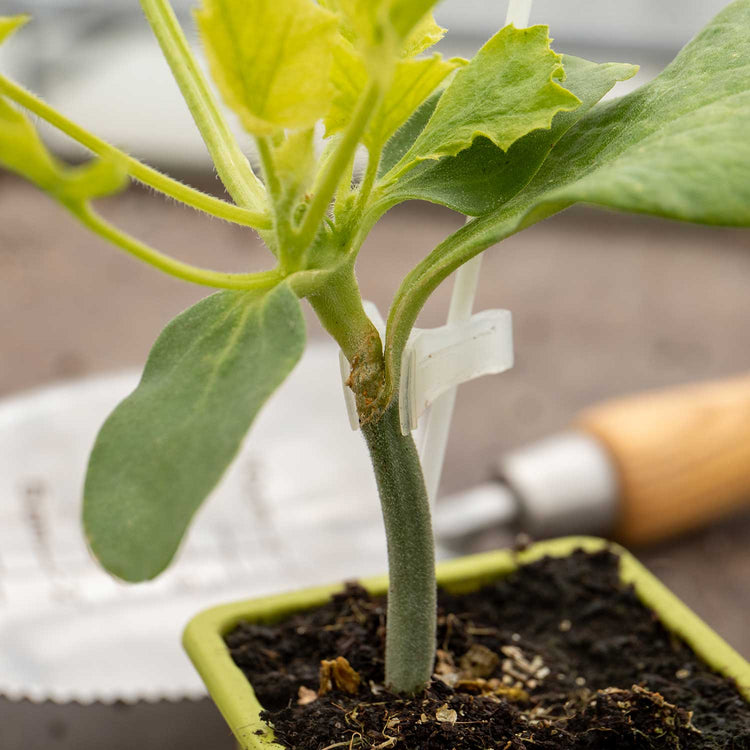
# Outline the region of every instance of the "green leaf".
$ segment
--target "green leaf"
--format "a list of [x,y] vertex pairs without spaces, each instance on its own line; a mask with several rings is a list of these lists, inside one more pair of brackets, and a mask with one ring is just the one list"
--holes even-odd
[[720,13],[677,57],[665,71],[649,83],[621,99],[596,106],[565,133],[528,185],[500,208],[472,221],[446,240],[408,274],[397,293],[389,315],[385,350],[389,398],[394,393],[399,381],[401,353],[421,307],[438,284],[467,260],[508,236],[575,203],[584,202],[617,209],[713,225],[750,227],[750,140],[746,131],[750,116],[750,0],[737,0]]
[[18,29],[24,25],[30,20],[30,16],[26,15],[18,15],[14,16],[0,16],[0,43],[2,43],[12,34]]
[[457,156],[422,162],[383,192],[391,203],[414,199],[434,202],[471,216],[477,216],[492,210],[508,200],[529,181],[559,138],[618,82],[632,77],[639,69],[634,65],[612,63],[598,64],[570,56],[563,56],[562,60],[566,74],[565,87],[582,101],[576,110],[559,112],[554,118],[550,129],[534,130],[513,143],[506,153],[485,137],[477,138],[471,147],[460,152]]
[[470,146],[477,137],[484,136],[504,151],[519,138],[538,128],[549,128],[555,114],[560,111],[572,110],[579,106],[580,100],[557,82],[565,77],[560,57],[550,49],[547,26],[539,26],[523,29],[507,26],[489,40],[465,68],[459,71],[442,96],[430,120],[396,170],[396,175],[402,174],[420,161],[455,155]]
[[379,179],[389,172],[406,154],[426,125],[435,109],[442,94],[441,90],[437,91],[422,103],[405,123],[394,134],[387,142],[383,151],[378,172]]
[[289,132],[284,140],[275,150],[274,160],[275,166],[280,182],[288,188],[295,192],[305,188],[312,181],[315,164],[314,129],[308,128],[303,130]]
[[212,74],[228,106],[234,110],[247,130],[254,135],[268,135],[282,128],[305,128],[311,126],[328,111],[333,92],[328,81],[332,58],[331,49],[337,33],[338,19],[334,14],[310,0],[205,0],[196,15]]
[[153,578],[169,564],[196,510],[213,489],[236,454],[244,436],[262,405],[293,368],[304,350],[304,324],[298,300],[286,282],[264,292],[223,292],[210,296],[181,314],[165,328],[151,351],[140,385],[112,412],[99,433],[91,455],[85,484],[83,519],[89,545],[104,567],[116,576],[132,582]]
[[80,167],[70,167],[60,162],[49,153],[29,119],[20,111],[0,96],[0,166],[29,180],[61,202],[70,207],[78,206],[88,200],[112,194],[125,187],[128,181],[126,165],[115,158],[96,159]]

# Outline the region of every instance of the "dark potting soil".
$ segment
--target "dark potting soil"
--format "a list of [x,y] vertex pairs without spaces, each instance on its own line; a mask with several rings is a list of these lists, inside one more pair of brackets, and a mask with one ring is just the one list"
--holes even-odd
[[670,635],[618,577],[618,559],[607,551],[594,554],[578,552],[564,559],[544,558],[475,593],[459,596],[439,593],[438,655],[433,679],[424,693],[408,701],[383,689],[385,603],[353,584],[321,609],[301,613],[277,625],[242,624],[225,639],[234,659],[247,676],[265,710],[262,717],[272,725],[278,742],[296,750],[387,750],[493,750],[588,749],[750,750],[750,709],[733,684],[704,665],[683,642]]

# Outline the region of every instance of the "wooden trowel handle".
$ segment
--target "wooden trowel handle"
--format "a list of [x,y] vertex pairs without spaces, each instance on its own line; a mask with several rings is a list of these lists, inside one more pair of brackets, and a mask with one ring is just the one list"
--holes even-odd
[[610,452],[618,471],[621,486],[619,518],[613,535],[626,543],[645,543],[680,533],[696,527],[750,502],[750,376],[746,376],[665,390],[610,401],[585,411],[581,416],[577,426],[594,435]]

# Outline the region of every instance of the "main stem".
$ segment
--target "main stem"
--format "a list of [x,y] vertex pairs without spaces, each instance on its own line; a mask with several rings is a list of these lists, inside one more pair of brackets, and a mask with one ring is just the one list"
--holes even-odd
[[381,339],[363,310],[361,298],[351,266],[344,266],[326,288],[308,297],[323,325],[336,340],[352,366],[349,383],[355,393],[363,436],[367,442],[379,492],[387,540],[389,580],[385,665],[385,686],[397,693],[413,694],[422,689],[430,679],[434,663],[436,623],[436,593],[434,544],[428,499],[418,454],[412,437],[401,435],[397,398],[383,412],[372,409],[386,381]]
[[423,689],[431,677],[435,652],[436,612],[435,554],[428,498],[417,451],[411,435],[402,436],[396,399],[379,420],[362,425],[362,431],[368,446],[379,490],[387,541],[389,577],[385,665],[385,685],[394,692],[413,694]]

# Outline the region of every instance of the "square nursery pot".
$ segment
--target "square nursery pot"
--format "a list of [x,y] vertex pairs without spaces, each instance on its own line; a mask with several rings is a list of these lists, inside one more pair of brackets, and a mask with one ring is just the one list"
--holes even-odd
[[[519,553],[504,550],[461,558],[438,565],[438,583],[453,593],[468,592],[509,574],[519,566],[545,556],[565,557],[577,549],[593,552],[606,548],[620,556],[620,575],[623,582],[632,584],[642,603],[656,613],[666,628],[687,643],[700,659],[719,673],[734,680],[745,700],[750,702],[750,664],[744,659],[623,548],[603,540],[587,537],[568,537],[538,543]],[[234,663],[224,642],[224,636],[233,630],[240,621],[267,623],[279,621],[297,612],[321,606],[343,587],[339,584],[213,607],[199,614],[189,623],[184,633],[183,644],[213,699],[243,750],[266,750],[270,747],[281,747],[274,743],[272,730],[260,717],[261,706],[244,674]],[[378,577],[361,582],[373,595],[384,595],[387,590],[387,577]]]

